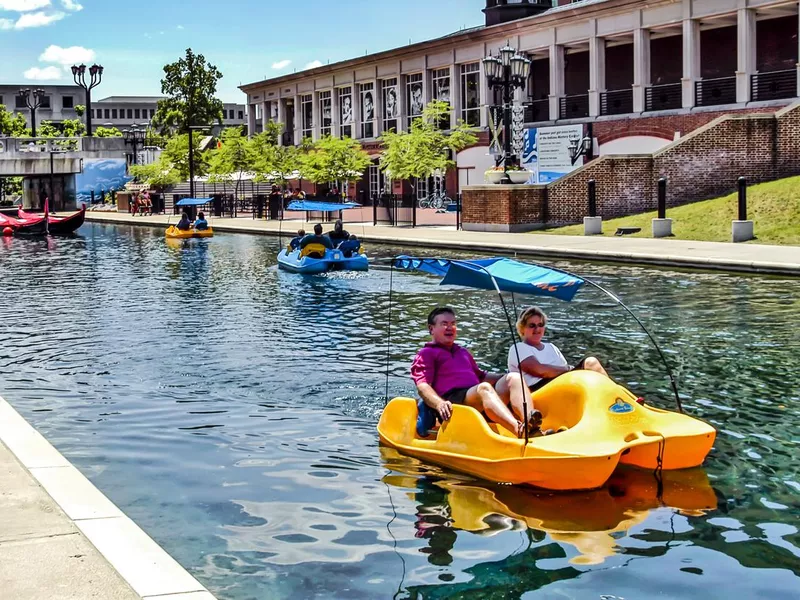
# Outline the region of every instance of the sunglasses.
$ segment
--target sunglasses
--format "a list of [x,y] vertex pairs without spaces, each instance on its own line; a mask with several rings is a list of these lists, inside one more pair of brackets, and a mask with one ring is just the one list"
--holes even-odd
[[545,328],[545,324],[543,323],[528,323],[527,326],[529,328],[536,329],[541,328],[541,329]]

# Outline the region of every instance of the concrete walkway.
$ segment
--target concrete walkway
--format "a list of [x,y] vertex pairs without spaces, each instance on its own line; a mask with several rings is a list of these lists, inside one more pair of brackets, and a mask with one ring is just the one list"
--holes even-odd
[[215,600],[212,595],[100,492],[5,401],[0,397],[0,598],[18,600]]
[[[691,241],[681,240],[591,236],[567,236],[526,233],[500,233],[457,231],[452,227],[398,227],[365,225],[348,223],[346,228],[364,240],[386,244],[421,247],[432,249],[452,249],[477,251],[487,253],[514,253],[531,256],[671,266],[732,271],[765,273],[800,276],[800,246],[784,246]],[[288,238],[301,227],[309,231],[312,224],[301,221],[270,221],[241,218],[213,218],[210,222],[215,231],[277,235],[279,231]],[[91,221],[159,226],[166,226],[168,216],[133,217],[126,213],[104,212],[87,212],[87,220]],[[172,215],[171,222],[176,223],[177,217]]]

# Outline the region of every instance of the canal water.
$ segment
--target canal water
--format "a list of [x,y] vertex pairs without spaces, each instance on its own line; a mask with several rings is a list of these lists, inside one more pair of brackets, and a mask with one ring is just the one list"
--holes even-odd
[[[75,238],[47,240],[3,239],[0,245],[0,392],[93,482],[222,600],[276,598],[622,598],[795,597],[800,586],[800,391],[800,280],[565,262],[554,263],[597,280],[624,298],[656,334],[676,372],[687,412],[710,421],[720,432],[704,469],[668,474],[661,491],[650,473],[626,470],[601,491],[555,494],[488,484],[406,458],[378,446],[375,427],[383,405],[388,348],[390,396],[414,393],[406,374],[415,350],[426,340],[425,315],[437,303],[450,303],[459,311],[461,339],[484,366],[502,369],[510,340],[494,294],[442,287],[431,277],[376,267],[367,273],[304,277],[276,269],[277,239],[233,234],[168,244],[159,230],[88,223]],[[674,407],[658,356],[634,322],[607,299],[587,287],[571,304],[540,300],[552,319],[549,334],[571,361],[589,352],[601,358],[616,379],[657,406]],[[371,257],[390,257],[400,249],[368,245]],[[390,277],[394,288],[392,314],[387,303]]]

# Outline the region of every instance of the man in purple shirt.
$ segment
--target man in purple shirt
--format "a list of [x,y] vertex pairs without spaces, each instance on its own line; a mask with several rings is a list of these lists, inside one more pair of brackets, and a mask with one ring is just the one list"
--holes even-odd
[[[424,407],[432,409],[441,421],[448,420],[452,413],[452,404],[463,404],[483,412],[492,420],[521,437],[525,435],[522,413],[523,388],[518,372],[505,375],[488,373],[480,369],[469,351],[455,343],[457,336],[457,322],[453,308],[439,306],[428,315],[428,325],[432,338],[417,354],[411,366],[411,376],[424,403],[420,408],[420,420],[417,428],[420,435],[425,435],[435,420],[435,415],[423,415]],[[506,406],[509,402],[520,419]]]

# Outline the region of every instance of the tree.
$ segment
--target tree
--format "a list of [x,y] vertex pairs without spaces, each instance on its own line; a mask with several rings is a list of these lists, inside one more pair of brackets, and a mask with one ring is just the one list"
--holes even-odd
[[159,101],[152,125],[164,133],[172,129],[182,133],[188,133],[188,125],[205,125],[222,122],[223,102],[215,97],[218,81],[222,78],[222,74],[214,65],[208,64],[203,54],[195,54],[190,47],[184,57],[173,63],[164,66],[165,77],[161,81],[161,91],[168,97]]
[[350,138],[337,138],[326,136],[316,142],[308,153],[303,158],[303,170],[305,177],[315,183],[321,183],[338,182],[342,190],[346,189],[342,184],[360,180],[371,162],[369,155],[363,150],[359,142]]
[[115,127],[105,127],[99,126],[94,131],[94,137],[102,138],[107,137],[122,137],[123,133],[119,129]]
[[385,149],[380,161],[380,168],[394,179],[426,179],[438,172],[443,173],[455,163],[448,155],[454,155],[461,150],[477,142],[477,138],[463,121],[459,122],[449,135],[443,132],[438,126],[451,110],[449,103],[440,101],[431,101],[424,109],[421,117],[413,121],[410,131],[398,133],[393,131],[387,132],[380,138]]
[[10,113],[3,104],[0,104],[0,136],[17,137],[28,137],[30,134],[25,117],[20,113],[14,114]]
[[234,127],[223,130],[219,147],[211,152],[208,164],[209,182],[226,182],[231,180],[232,176],[236,175],[236,183],[234,192],[237,196],[242,177],[242,172],[252,170],[254,159],[251,147],[251,141],[243,135],[242,127]]
[[146,165],[134,165],[130,167],[130,172],[132,176],[141,182],[151,186],[160,188],[179,183],[180,179],[173,167],[173,165],[166,160],[163,153],[157,161]]

